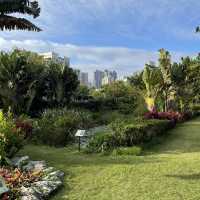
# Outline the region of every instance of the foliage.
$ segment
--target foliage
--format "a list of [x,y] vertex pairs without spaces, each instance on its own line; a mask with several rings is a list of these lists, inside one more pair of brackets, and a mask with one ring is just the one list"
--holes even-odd
[[144,96],[145,100],[145,101],[147,105],[148,110],[151,111],[155,109],[155,103],[158,96],[159,92],[161,88],[160,87],[160,83],[163,81],[160,69],[154,66],[148,65],[146,65],[144,70],[143,73],[143,81],[145,85],[146,89],[146,92]]
[[0,168],[0,176],[3,177],[7,185],[11,191],[8,194],[4,195],[4,198],[13,199],[18,199],[20,195],[20,189],[23,185],[25,187],[30,186],[30,184],[34,182],[39,181],[42,175],[42,172],[39,171],[35,172],[23,172],[18,169],[6,168]]
[[25,135],[25,139],[28,139],[32,137],[33,129],[33,120],[26,117],[25,119],[24,116],[19,116],[21,117],[18,117],[15,121],[16,128],[21,130],[23,131]]
[[1,110],[0,112],[0,164],[2,164],[5,160],[6,157],[10,157],[12,156],[23,146],[24,136],[25,135],[23,131],[22,130],[17,128],[11,114],[9,113],[6,115],[5,116]]
[[185,112],[192,111],[192,104],[198,104],[200,100],[200,95],[199,97],[200,89],[200,57],[199,55],[195,58],[186,57],[181,59],[180,63],[171,63],[171,56],[169,52],[163,49],[159,50],[159,51],[159,65],[157,66],[146,65],[144,70],[140,73],[135,74],[128,79],[133,88],[135,88],[140,96],[144,98],[148,109],[151,113],[152,111],[167,112]]
[[91,92],[91,96],[92,96],[101,103],[101,109],[108,110],[117,110],[125,114],[133,113],[135,108],[137,107],[138,100],[137,98],[138,96],[136,91],[127,83],[125,83],[121,81],[116,81],[118,82],[114,82],[108,85],[103,86],[100,90],[95,90]]
[[20,30],[37,31],[41,31],[41,29],[36,26],[29,21],[23,18],[18,18],[13,16],[9,16],[6,14],[11,14],[16,13],[32,15],[35,19],[36,18],[40,15],[40,9],[37,1],[25,0],[5,0],[0,2],[0,14],[1,12],[0,21],[0,29],[3,30],[13,30],[17,29]]
[[145,118],[148,119],[155,119],[168,120],[172,120],[176,123],[177,122],[181,122],[185,120],[185,115],[183,113],[175,112],[159,112],[153,111],[155,112],[149,112],[145,114]]
[[173,127],[174,127],[174,123],[171,122],[167,120],[148,120],[138,119],[134,121],[128,120],[124,121],[120,120],[118,120],[110,124],[112,131],[112,132],[105,133],[103,134],[96,134],[90,141],[88,146],[89,152],[102,152],[107,151],[113,149],[117,147],[129,147],[142,144],[142,143],[150,141],[152,138],[157,136],[161,134],[165,134],[167,130],[168,130]]
[[55,63],[46,63],[41,57],[34,53],[18,50],[16,49],[10,53],[0,52],[0,97],[2,104],[3,108],[6,112],[10,106],[12,111],[12,112],[17,115],[24,113],[34,115],[46,108],[58,106],[62,106],[70,101],[72,95],[78,84],[77,76],[73,70],[67,66],[63,66],[59,64]]
[[74,98],[77,100],[88,100],[89,96],[89,93],[90,91],[88,87],[84,85],[79,85],[76,91],[75,90]]
[[63,146],[74,141],[75,137],[74,135],[76,130],[79,129],[85,129],[91,126],[92,124],[92,116],[90,112],[77,110],[69,110],[66,108],[62,109],[51,109],[44,111],[40,119],[36,120],[34,123],[34,139],[39,142],[50,145],[59,146]]
[[120,155],[118,156],[128,155],[133,156],[137,156],[141,155],[141,147],[134,146],[132,147],[125,147],[117,148],[113,150],[112,155],[116,156]]

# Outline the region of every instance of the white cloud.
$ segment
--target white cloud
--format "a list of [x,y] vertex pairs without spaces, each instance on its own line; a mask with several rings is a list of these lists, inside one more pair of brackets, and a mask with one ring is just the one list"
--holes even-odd
[[[157,61],[158,55],[156,51],[150,51],[138,49],[134,49],[121,47],[103,47],[83,46],[79,46],[71,44],[61,44],[47,41],[37,40],[7,40],[0,37],[0,50],[4,50],[8,51],[15,47],[16,47],[37,52],[41,52],[54,51],[58,53],[63,56],[67,56],[70,57],[72,67],[77,68],[90,73],[90,77],[92,76],[92,72],[98,69],[102,70],[106,69],[117,70],[120,76],[128,75],[143,68],[145,63],[151,61]],[[187,55],[186,53],[178,52],[172,52],[172,56],[174,61],[178,60],[183,56]]]

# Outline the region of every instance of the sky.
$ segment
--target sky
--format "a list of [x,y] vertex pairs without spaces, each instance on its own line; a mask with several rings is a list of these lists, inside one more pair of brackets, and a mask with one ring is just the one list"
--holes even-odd
[[91,73],[97,69],[103,70],[105,69],[116,70],[120,77],[129,75],[142,69],[145,63],[152,61],[156,61],[158,57],[158,50],[163,47],[171,52],[173,61],[177,61],[183,56],[189,55],[193,56],[200,52],[200,34],[195,34],[195,27],[200,24],[200,1],[194,0],[111,0],[39,0],[41,15],[37,19],[33,19],[29,16],[25,16],[44,30],[40,33],[21,31],[0,31],[0,50],[10,50],[16,47],[39,52],[53,51],[58,53],[62,56],[66,56],[70,57],[72,67]]

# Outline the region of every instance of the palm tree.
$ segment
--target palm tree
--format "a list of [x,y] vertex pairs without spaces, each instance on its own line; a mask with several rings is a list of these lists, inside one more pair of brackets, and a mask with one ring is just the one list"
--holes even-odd
[[33,18],[37,18],[38,17],[40,13],[40,9],[37,1],[23,0],[0,0],[0,28],[2,31],[5,30],[20,30],[37,31],[41,31],[41,29],[36,26],[26,19],[24,18],[18,18],[13,16],[9,16],[9,15],[14,13],[27,14],[33,16]]

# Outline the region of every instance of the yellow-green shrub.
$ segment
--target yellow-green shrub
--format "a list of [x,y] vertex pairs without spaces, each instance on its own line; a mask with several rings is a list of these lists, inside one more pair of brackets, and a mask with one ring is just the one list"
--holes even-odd
[[1,110],[0,113],[0,158],[1,162],[3,161],[5,157],[10,157],[12,156],[22,147],[24,138],[24,134],[22,130],[16,128],[16,126],[11,114],[9,112],[6,116]]

